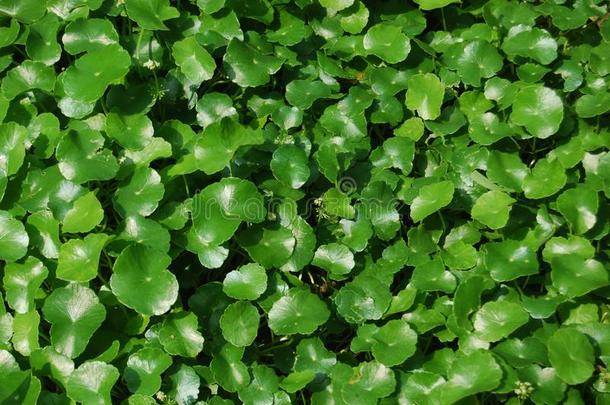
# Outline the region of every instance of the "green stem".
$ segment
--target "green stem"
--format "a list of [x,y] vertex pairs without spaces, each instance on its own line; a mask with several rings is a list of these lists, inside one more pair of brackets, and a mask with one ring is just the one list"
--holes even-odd
[[443,30],[446,31],[447,31],[447,27],[445,17],[444,10],[445,9],[441,8],[441,15]]

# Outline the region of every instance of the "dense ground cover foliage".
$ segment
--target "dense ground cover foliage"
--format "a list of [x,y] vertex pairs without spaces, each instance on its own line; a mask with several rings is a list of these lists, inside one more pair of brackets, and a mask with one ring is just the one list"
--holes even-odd
[[609,234],[610,230],[610,24],[606,0],[469,1],[431,0],[0,0],[0,403],[5,404],[280,404],[299,403],[330,404],[610,404]]

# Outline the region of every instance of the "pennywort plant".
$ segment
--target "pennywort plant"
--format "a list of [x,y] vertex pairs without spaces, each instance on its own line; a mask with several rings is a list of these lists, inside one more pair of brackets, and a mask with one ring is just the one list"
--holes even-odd
[[0,404],[252,404],[439,405],[462,404],[610,404],[610,249],[610,24],[607,0],[0,0]]

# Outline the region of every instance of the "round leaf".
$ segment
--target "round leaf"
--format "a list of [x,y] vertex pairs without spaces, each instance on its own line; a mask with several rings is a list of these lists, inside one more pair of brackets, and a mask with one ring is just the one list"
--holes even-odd
[[417,341],[417,334],[412,330],[407,322],[403,320],[391,320],[381,327],[373,336],[374,342],[372,346],[372,353],[376,360],[387,366],[393,366],[401,364],[415,353]]
[[119,378],[119,372],[114,366],[98,361],[90,361],[82,364],[72,373],[68,380],[67,387],[68,396],[73,400],[86,404],[103,404],[107,405],[112,403],[111,398],[111,391],[115,383]]
[[235,346],[239,347],[251,345],[256,338],[258,331],[260,316],[255,306],[245,301],[241,301],[229,305],[224,311],[220,319],[220,325],[223,337],[229,342]]
[[174,275],[166,269],[171,261],[167,255],[154,249],[140,245],[131,245],[121,252],[114,264],[113,273],[110,279],[110,286],[119,301],[124,305],[143,315],[160,315],[166,313],[177,299],[178,293],[178,283]]
[[124,374],[127,386],[132,393],[151,396],[155,394],[161,386],[161,375],[172,363],[171,357],[162,350],[154,347],[145,347],[129,356]]
[[507,224],[511,207],[515,200],[508,195],[500,191],[494,190],[487,192],[477,199],[471,211],[472,217],[486,225],[492,229],[498,229],[503,227]]
[[35,309],[35,295],[38,289],[47,277],[48,271],[41,261],[31,256],[26,259],[24,263],[7,263],[4,268],[3,285],[6,296],[6,300],[9,306],[14,309],[16,313],[26,313]]
[[507,337],[517,329],[529,321],[529,315],[519,304],[503,301],[492,301],[484,304],[474,317],[474,328],[478,337],[489,342],[495,342]]
[[332,243],[325,245],[319,246],[315,253],[312,264],[325,270],[329,273],[331,278],[341,279],[353,269],[355,265],[353,254],[346,246],[336,243]]
[[573,385],[582,383],[589,379],[594,370],[594,363],[595,357],[593,348],[587,337],[573,328],[560,328],[550,337],[547,344],[548,350],[548,356],[551,364],[555,369],[559,378],[569,384]]
[[423,186],[419,189],[418,194],[414,199],[411,205],[411,218],[416,222],[420,221],[449,204],[453,200],[454,187],[453,183],[449,181],[444,181]]
[[400,28],[393,25],[381,23],[369,28],[363,39],[364,49],[370,54],[377,56],[385,61],[389,63],[398,63],[406,59],[411,49],[409,38],[403,34]]
[[184,357],[196,357],[201,351],[203,347],[204,339],[198,329],[198,321],[196,315],[190,312],[179,312],[171,314],[165,318],[159,332],[159,341],[167,353]]
[[479,86],[482,78],[487,78],[491,77],[502,69],[503,63],[502,58],[495,47],[488,42],[483,40],[475,40],[464,45],[464,43],[457,43],[451,46],[443,55],[444,60],[449,68],[457,71],[461,79],[465,84],[473,86]]
[[204,81],[212,79],[216,65],[214,60],[204,47],[200,45],[194,37],[189,37],[175,43],[172,49],[172,53],[177,65],[181,68],[181,70],[188,80],[196,84],[200,84]]
[[29,242],[29,238],[22,223],[11,216],[9,212],[3,211],[0,210],[0,259],[7,261],[16,261],[23,257],[27,252]]
[[307,156],[303,150],[297,146],[293,145],[282,145],[275,150],[270,164],[272,172],[275,178],[294,189],[298,189],[306,183],[310,175],[310,171]]
[[424,74],[417,74],[410,77],[408,81],[408,89],[406,95],[406,104],[409,109],[413,111],[417,111],[418,115],[424,120],[433,120],[440,116],[444,93],[444,86],[436,75],[429,73]]
[[45,318],[52,326],[50,333],[51,342],[57,351],[71,358],[75,358],[83,352],[94,332],[99,328],[106,316],[106,310],[93,291],[78,284],[71,284],[65,287],[55,289],[45,300],[42,310]]
[[60,247],[58,263],[56,271],[56,277],[63,280],[78,282],[86,282],[95,278],[98,274],[98,268],[100,255],[109,237],[104,234],[89,234],[83,239],[74,239],[65,243]]
[[62,222],[62,231],[70,233],[81,232],[89,232],[99,224],[104,219],[104,212],[100,203],[93,192],[89,192],[75,200],[73,207],[67,212]]
[[223,282],[223,291],[229,296],[236,299],[251,300],[255,300],[263,294],[267,288],[267,275],[263,267],[255,263],[251,263],[243,266],[236,270],[229,272],[226,276]]
[[535,137],[544,139],[549,137],[557,132],[560,126],[564,116],[563,107],[563,103],[561,99],[553,89],[539,85],[532,85],[523,88],[518,92],[513,103],[510,119],[514,123],[525,127],[529,133]]
[[305,289],[292,289],[284,296],[275,302],[268,313],[270,329],[276,334],[281,335],[304,334],[312,334],[317,328],[328,320],[330,313],[325,303],[309,291]]
[[598,197],[597,192],[590,188],[585,186],[580,186],[564,191],[557,199],[557,209],[564,217],[568,223],[573,234],[582,234],[593,228],[597,221],[596,215],[598,210]]
[[536,274],[538,271],[538,263],[535,252],[530,246],[518,241],[508,239],[501,242],[491,242],[484,245],[484,262],[485,266],[489,271],[492,278],[496,281],[501,282],[513,280],[519,277]]

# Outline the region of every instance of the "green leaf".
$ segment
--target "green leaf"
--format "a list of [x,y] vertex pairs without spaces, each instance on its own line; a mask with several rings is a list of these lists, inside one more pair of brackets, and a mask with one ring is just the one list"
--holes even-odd
[[334,301],[338,312],[347,322],[357,324],[361,323],[366,320],[376,320],[380,319],[388,308],[392,300],[392,296],[387,287],[374,277],[368,276],[364,276],[344,285],[334,297]]
[[95,278],[98,274],[98,267],[101,252],[109,238],[107,234],[89,234],[83,239],[73,239],[61,245],[56,273],[57,278],[68,281],[81,282],[86,282]]
[[422,291],[442,291],[450,293],[456,288],[456,280],[454,275],[450,272],[445,270],[444,262],[438,257],[437,258],[427,261],[416,266],[411,278],[414,287]]
[[410,42],[408,37],[404,35],[399,27],[390,24],[380,23],[369,28],[363,39],[363,44],[364,48],[368,54],[374,55],[389,63],[398,63],[406,59],[411,50]]
[[270,228],[259,226],[254,226],[242,232],[238,236],[237,241],[248,253],[252,260],[266,268],[279,268],[286,264],[293,252],[296,244],[296,240],[290,230],[281,226]]
[[503,375],[502,370],[491,353],[479,350],[466,355],[461,355],[456,359],[448,370],[447,375],[447,382],[439,386],[441,401],[442,404],[452,404],[463,398],[465,398],[480,392],[490,391],[494,389],[499,385]]
[[299,109],[295,107],[291,107],[283,105],[273,111],[271,115],[274,122],[281,128],[286,131],[296,127],[299,127],[302,123],[303,116],[303,112]]
[[487,161],[487,177],[495,183],[515,191],[521,190],[522,184],[524,179],[528,173],[528,169],[517,154],[505,153],[497,151],[491,151]]
[[268,320],[269,327],[275,334],[282,335],[304,334],[305,335],[313,333],[316,329],[328,320],[330,313],[325,303],[316,296],[306,289],[299,288],[289,290],[287,294],[275,302],[268,313],[269,322]]
[[342,15],[340,19],[340,24],[343,29],[347,32],[351,34],[357,34],[361,32],[366,26],[368,22],[370,14],[368,9],[363,2],[359,1],[355,1],[353,5],[343,11]]
[[136,215],[147,216],[151,214],[156,210],[158,203],[163,197],[165,191],[159,175],[154,169],[141,167],[135,170],[132,176],[124,186],[118,188],[114,195],[113,202],[116,211],[124,217]]
[[204,13],[211,14],[216,12],[223,8],[225,4],[225,0],[197,0],[197,5]]
[[551,276],[553,285],[561,294],[570,298],[579,297],[599,288],[604,287],[610,284],[608,272],[602,263],[593,259],[586,259],[577,254],[568,254],[552,258],[551,263]]
[[112,403],[111,398],[111,391],[114,385],[119,378],[119,372],[114,366],[98,361],[89,361],[80,365],[70,376],[67,383],[67,394],[72,400],[80,402],[84,405],[93,404],[101,404],[108,405]]
[[39,348],[39,329],[40,317],[37,311],[34,310],[30,312],[21,314],[19,313],[15,314],[13,321],[13,331],[12,342],[14,350],[24,356],[28,357],[35,350]]
[[444,93],[444,86],[435,74],[427,73],[425,74],[417,74],[410,77],[408,83],[408,88],[406,96],[406,104],[409,109],[413,111],[417,111],[418,115],[424,120],[433,120],[440,116],[440,109],[443,101]]
[[558,377],[555,369],[551,367],[543,368],[537,365],[531,365],[520,370],[518,370],[522,380],[531,382],[533,390],[530,399],[536,403],[560,403],[564,396],[566,388],[566,384]]
[[473,323],[476,335],[484,341],[495,342],[507,337],[513,332],[529,321],[529,314],[517,303],[502,301],[491,301],[486,303],[476,312]]
[[58,77],[63,86],[66,95],[79,102],[92,103],[102,97],[105,91],[110,84],[123,78],[127,73],[131,64],[131,60],[128,53],[118,44],[112,44],[85,54],[78,59],[71,65]]
[[525,176],[522,187],[526,197],[530,199],[538,199],[548,197],[556,193],[563,188],[567,181],[565,171],[558,159],[553,160],[545,159],[541,159],[536,164],[530,173]]
[[457,0],[418,0],[414,1],[419,5],[422,10],[431,10],[445,7],[446,6],[453,3],[458,3],[461,1]]
[[593,94],[586,94],[577,99],[575,105],[575,110],[579,117],[586,118],[592,118],[604,114],[610,110],[610,93],[604,92],[597,92]]
[[6,98],[10,100],[22,93],[26,91],[37,89],[49,92],[53,90],[56,78],[53,68],[42,63],[26,60],[23,63],[7,72],[2,82],[1,91]]
[[265,84],[270,80],[270,76],[278,71],[282,65],[282,60],[274,56],[261,54],[257,49],[246,43],[233,38],[228,45],[224,58],[225,69],[230,79],[241,87],[257,87]]
[[42,309],[45,320],[51,324],[50,336],[53,347],[60,353],[72,358],[78,357],[85,349],[94,333],[100,326],[106,317],[106,310],[92,290],[77,284],[70,284],[65,287],[57,288],[46,298]]
[[309,178],[310,172],[308,158],[303,149],[295,145],[282,145],[275,150],[270,164],[272,172],[275,178],[294,189],[297,189],[303,186]]
[[539,85],[532,85],[523,88],[518,92],[513,103],[512,112],[510,117],[511,121],[518,125],[524,126],[529,133],[535,137],[544,139],[554,134],[558,131],[564,116],[563,109],[563,103],[561,99],[553,89]]
[[548,340],[547,344],[549,361],[556,371],[559,377],[568,384],[574,385],[582,383],[588,380],[594,371],[594,363],[595,357],[593,347],[586,336],[573,328],[559,328]]
[[220,122],[214,123],[207,127],[197,141],[193,151],[193,157],[196,162],[196,167],[208,174],[212,174],[220,171],[228,165],[236,152],[241,147],[251,145],[257,145],[263,142],[261,131],[251,129],[243,126],[231,119],[224,119]]
[[324,215],[341,217],[351,219],[355,217],[355,209],[351,204],[352,198],[347,194],[336,188],[330,188],[321,196],[321,209]]
[[217,383],[225,390],[231,392],[236,392],[237,390],[246,386],[250,383],[250,375],[247,366],[241,360],[244,350],[244,348],[234,346],[230,344],[224,344],[217,354],[215,352],[213,358],[210,364],[210,368]]
[[58,382],[61,386],[65,388],[67,384],[67,380],[74,370],[74,363],[70,358],[59,353],[51,346],[47,346],[43,348],[33,351],[30,355],[30,364],[33,371],[41,374],[50,376],[53,380]]
[[320,5],[326,8],[328,12],[331,16],[335,14],[339,11],[343,10],[351,6],[354,2],[354,0],[320,0]]
[[519,26],[515,26],[510,29],[503,43],[502,48],[505,53],[511,56],[520,56],[533,59],[544,65],[549,64],[557,58],[557,51],[558,45],[555,39],[546,31],[542,29]]
[[500,242],[489,242],[484,245],[484,260],[485,266],[489,271],[491,276],[494,280],[499,282],[510,281],[523,276],[528,276],[538,273],[538,262],[536,256],[536,252],[529,246],[522,242],[509,239]]
[[43,16],[46,11],[44,2],[37,0],[4,0],[0,5],[0,12],[23,23],[29,24],[37,20]]
[[161,374],[171,366],[172,362],[171,357],[162,350],[155,347],[144,347],[129,356],[124,374],[127,386],[132,393],[152,396],[160,389],[162,381]]
[[234,108],[232,99],[227,94],[212,92],[203,95],[198,101],[196,106],[197,114],[197,121],[204,129],[213,123],[221,121],[224,117],[234,117],[238,114],[235,108]]
[[113,273],[110,279],[110,286],[117,299],[124,305],[143,315],[160,315],[166,313],[178,298],[178,283],[175,276],[165,268],[171,263],[170,257],[160,251],[141,245],[131,245],[121,252],[113,265]]
[[16,261],[26,255],[29,242],[29,238],[22,223],[11,216],[9,212],[0,210],[0,259],[7,261]]
[[454,186],[452,182],[448,181],[443,181],[436,183],[422,186],[419,190],[411,205],[411,212],[410,214],[413,221],[418,222],[451,203],[454,192]]
[[335,353],[327,350],[321,340],[317,337],[301,339],[296,347],[296,352],[294,366],[295,371],[305,371],[309,370],[318,373],[326,373],[337,363]]
[[567,190],[558,196],[557,201],[557,210],[561,213],[568,223],[572,232],[576,234],[582,234],[594,227],[597,221],[596,215],[598,210],[598,193],[589,187],[579,185],[575,188]]
[[488,42],[483,40],[474,40],[464,45],[464,43],[457,43],[449,47],[443,55],[443,59],[449,68],[457,71],[460,78],[465,84],[479,87],[481,79],[491,77],[503,68],[503,62],[502,58],[495,47]]
[[485,193],[477,199],[471,211],[472,217],[492,229],[498,229],[503,227],[507,224],[511,207],[515,200],[508,195],[500,191],[494,190]]
[[26,259],[24,263],[7,263],[4,268],[3,287],[6,294],[6,300],[9,306],[17,313],[27,313],[35,309],[35,299],[36,293],[48,275],[48,270],[40,260],[30,256]]
[[0,350],[0,378],[5,383],[0,389],[0,401],[8,403],[15,403],[32,405],[36,404],[41,388],[40,381],[29,371],[22,371],[17,363],[11,353],[5,350]]
[[414,354],[415,354],[417,341],[417,334],[412,330],[407,322],[403,320],[391,320],[377,330],[373,337],[374,341],[372,345],[372,353],[376,360],[389,367],[401,364]]
[[583,259],[589,259],[593,258],[595,254],[595,250],[590,241],[580,236],[571,235],[567,238],[561,237],[554,237],[549,239],[546,243],[542,253],[545,261],[549,262],[553,259],[566,255],[574,254],[579,256]]
[[79,184],[94,180],[107,180],[111,179],[116,175],[119,166],[117,161],[110,150],[103,148],[104,144],[104,137],[98,132],[84,125],[71,129],[60,139],[56,149],[56,156],[59,162],[59,168],[63,176],[67,179]]
[[[5,124],[0,124],[0,157],[3,163],[1,169],[4,176],[11,176],[17,173],[24,161],[25,157],[25,153],[24,142],[26,141],[27,129],[15,123],[7,123]],[[3,191],[0,195],[4,194]]]
[[151,30],[168,30],[167,26],[163,23],[167,20],[179,17],[179,11],[169,5],[169,0],[125,0],[125,5],[129,18],[138,23],[138,24],[142,29]]
[[267,288],[267,275],[263,267],[255,263],[250,263],[228,273],[223,282],[223,292],[232,298],[246,300],[255,300],[263,294]]
[[115,140],[118,144],[127,149],[131,149],[138,150],[143,148],[150,143],[154,134],[154,130],[152,122],[146,115],[140,114],[127,115],[116,112],[112,112],[107,115],[105,128],[106,134]]
[[62,222],[62,231],[70,233],[84,233],[92,230],[104,219],[104,212],[100,203],[94,192],[90,192],[75,200],[73,206],[66,214]]
[[232,236],[242,220],[249,222],[261,222],[266,216],[267,212],[263,203],[263,199],[255,185],[249,181],[236,178],[224,178],[219,182],[209,185],[194,197],[192,214],[194,235],[199,243],[205,246],[219,245],[227,240]]
[[300,43],[308,34],[305,23],[302,19],[289,12],[284,9],[279,9],[279,28],[267,34],[267,39],[271,42],[276,42],[285,46],[291,46]]
[[196,315],[190,312],[176,312],[166,316],[159,331],[159,341],[162,345],[165,351],[170,355],[186,357],[196,357],[201,351],[203,347],[204,339],[198,329],[198,321]]
[[295,245],[292,254],[286,263],[284,263],[280,269],[283,271],[295,272],[300,270],[309,264],[314,255],[314,250],[316,246],[316,239],[314,231],[303,217],[296,216],[291,219],[282,218],[282,224],[292,231],[292,233],[295,240]]
[[313,265],[323,269],[329,273],[330,278],[337,279],[341,279],[353,269],[355,265],[354,256],[347,246],[336,243],[333,243],[319,246],[311,263]]
[[170,385],[171,388],[168,392],[168,397],[173,398],[179,403],[189,403],[195,401],[199,394],[200,383],[200,379],[194,369],[184,364],[180,364],[175,372],[169,375]]
[[229,342],[235,346],[239,347],[251,345],[256,338],[259,326],[260,316],[255,306],[245,301],[241,301],[228,305],[220,318],[220,325],[223,337]]
[[38,211],[38,212],[30,215],[27,220],[28,231],[30,235],[33,247],[39,251],[45,258],[57,258],[58,256],[60,243],[59,238],[59,222],[55,219],[50,211]]
[[65,51],[74,55],[84,52],[91,52],[119,42],[119,36],[116,30],[110,21],[103,19],[90,18],[88,19],[80,19],[73,21],[66,26],[62,39]]
[[305,388],[316,376],[315,372],[309,370],[304,371],[293,372],[287,376],[281,381],[280,386],[282,389],[289,393],[294,393],[299,391]]
[[214,60],[204,47],[200,45],[194,37],[189,37],[175,43],[172,48],[172,54],[177,64],[188,80],[198,85],[205,81],[209,80],[213,77],[216,64]]
[[314,81],[312,80],[292,80],[286,87],[286,93],[285,95],[286,99],[290,104],[303,110],[308,110],[314,103],[317,100],[329,97],[331,94],[331,87],[323,82],[318,80]]

